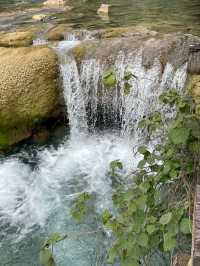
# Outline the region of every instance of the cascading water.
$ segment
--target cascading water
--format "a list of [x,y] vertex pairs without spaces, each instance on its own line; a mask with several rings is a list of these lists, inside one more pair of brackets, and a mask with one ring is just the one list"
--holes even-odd
[[[57,232],[70,235],[67,239],[55,246],[54,251],[55,260],[58,266],[101,266],[106,265],[106,248],[110,240],[106,234],[98,230],[99,226],[98,219],[95,214],[80,225],[76,225],[70,214],[70,209],[75,198],[83,191],[87,191],[96,195],[96,201],[97,213],[106,208],[112,208],[111,196],[113,188],[112,180],[109,175],[109,162],[118,159],[122,161],[125,173],[137,166],[138,158],[133,157],[132,147],[144,141],[145,136],[136,128],[139,120],[154,110],[165,112],[170,110],[162,110],[159,104],[158,96],[164,89],[173,87],[179,90],[183,89],[187,77],[186,64],[176,70],[170,63],[166,64],[164,72],[160,63],[157,59],[149,70],[142,67],[142,50],[138,50],[126,55],[120,52],[115,62],[114,67],[118,81],[115,89],[106,89],[101,82],[102,75],[107,66],[96,59],[89,59],[82,62],[79,69],[74,58],[68,53],[70,48],[79,43],[75,39],[61,42],[57,48],[61,62],[60,67],[63,80],[63,88],[71,130],[70,138],[66,136],[66,140],[57,148],[52,147],[35,150],[31,152],[22,151],[17,154],[1,158],[0,165],[0,234],[1,238],[0,253],[1,265],[20,266],[39,265],[38,255],[41,245],[50,234]],[[136,76],[130,80],[132,87],[129,95],[124,94],[124,75],[125,71],[130,71]],[[95,127],[100,124],[107,130],[95,134]],[[121,129],[113,132],[111,127],[116,125]],[[85,234],[93,231],[97,233]],[[167,265],[162,262],[158,265]]]

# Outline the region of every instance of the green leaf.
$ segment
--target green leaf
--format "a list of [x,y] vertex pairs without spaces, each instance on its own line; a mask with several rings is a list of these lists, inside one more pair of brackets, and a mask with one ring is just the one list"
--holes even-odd
[[176,236],[178,234],[179,230],[179,226],[177,221],[173,222],[172,222],[167,225],[166,230],[169,236],[170,235],[172,237]]
[[50,235],[46,243],[48,245],[54,244],[63,240],[67,238],[67,235],[63,235],[65,236],[58,234],[60,233],[55,233],[51,235]]
[[128,81],[133,78],[137,79],[137,76],[132,73],[133,72],[127,71],[126,71],[124,75],[124,80]]
[[91,195],[87,192],[83,192],[83,193],[79,195],[79,196],[76,200],[70,211],[73,218],[79,223],[81,222],[81,221],[89,210],[88,205],[90,198],[91,200]]
[[138,244],[143,247],[147,247],[148,245],[148,235],[145,233],[141,233],[139,236],[138,240]]
[[138,163],[137,167],[141,169],[145,166],[146,162],[146,160],[142,160]]
[[144,195],[142,195],[136,199],[135,202],[138,208],[142,210],[145,208],[146,201],[147,197]]
[[102,215],[103,224],[105,224],[112,218],[112,214],[107,210],[105,210]]
[[111,162],[110,163],[111,175],[114,176],[116,176],[116,170],[118,169],[122,170],[123,169],[123,165],[119,160],[115,160]]
[[172,214],[173,213],[169,212],[161,216],[159,223],[160,221],[160,224],[165,225],[169,223],[171,221],[172,217]]
[[175,238],[168,234],[165,234],[164,237],[164,251],[170,251],[174,249],[176,245],[176,238]]
[[175,104],[178,100],[179,99],[179,95],[177,91],[173,90],[169,90],[169,91],[162,93],[159,98],[161,102],[162,101],[165,104],[169,104],[171,105]]
[[118,257],[118,254],[116,245],[113,245],[111,249],[109,250],[108,257],[108,263],[113,264],[115,259]]
[[169,173],[171,169],[171,167],[170,162],[166,162],[164,165],[163,172],[164,175],[170,174]]
[[143,182],[143,183],[139,185],[139,186],[143,193],[147,193],[147,192],[151,186],[149,182]]
[[128,82],[125,82],[124,87],[124,93],[125,95],[129,95],[132,87]]
[[192,141],[194,142],[190,142],[188,146],[189,146],[189,150],[193,153],[195,154],[199,152],[200,147],[199,146],[199,142],[197,141]]
[[147,120],[144,119],[140,120],[138,124],[138,128],[143,129],[146,125],[146,121]]
[[190,131],[190,129],[188,128],[181,127],[179,128],[172,128],[169,132],[169,137],[172,142],[177,145],[180,144],[186,144],[187,141],[189,137]]
[[103,76],[102,80],[104,85],[107,87],[113,87],[117,84],[116,75],[114,71],[112,70],[108,70],[110,71],[106,71]]
[[131,214],[135,213],[137,209],[136,203],[134,202],[130,202],[128,205],[128,213]]
[[53,256],[51,252],[48,248],[43,248],[40,252],[40,263],[44,266],[56,266]]
[[155,112],[151,115],[150,120],[155,123],[160,123],[162,121],[160,112],[157,111]]
[[138,152],[143,155],[147,155],[151,153],[147,150],[146,146],[143,145],[138,147]]
[[187,218],[183,218],[181,221],[180,226],[180,231],[184,234],[191,234],[192,232],[192,224],[191,220]]
[[149,235],[150,235],[156,231],[156,226],[153,224],[149,224],[151,225],[147,225],[146,230]]
[[123,165],[119,160],[115,160],[110,163],[110,168],[115,170],[116,168],[119,169],[123,169]]

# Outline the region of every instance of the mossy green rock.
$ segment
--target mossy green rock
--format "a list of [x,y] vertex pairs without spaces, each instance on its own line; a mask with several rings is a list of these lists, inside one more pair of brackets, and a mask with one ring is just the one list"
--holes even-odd
[[59,90],[58,85],[58,69],[57,58],[54,52],[50,48],[44,47],[33,47],[31,48],[0,48],[0,149],[3,149],[28,137],[32,134],[32,130],[38,125],[42,123],[51,117],[55,117],[58,113]]

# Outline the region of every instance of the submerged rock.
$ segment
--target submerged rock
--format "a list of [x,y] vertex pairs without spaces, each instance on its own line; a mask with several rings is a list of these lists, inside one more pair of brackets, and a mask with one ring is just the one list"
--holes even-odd
[[51,117],[56,117],[59,113],[59,107],[58,71],[57,58],[52,49],[45,47],[31,48],[0,48],[0,75],[1,79],[0,86],[0,149],[4,148],[28,137],[31,136],[33,129],[44,122]]

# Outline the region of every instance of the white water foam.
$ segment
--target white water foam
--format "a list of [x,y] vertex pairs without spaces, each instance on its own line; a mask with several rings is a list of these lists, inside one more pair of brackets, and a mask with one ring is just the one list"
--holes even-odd
[[[101,135],[94,135],[74,141],[71,140],[67,141],[56,150],[53,148],[40,151],[35,159],[37,162],[37,167],[33,168],[14,157],[9,158],[2,161],[0,167],[0,222],[2,227],[3,225],[6,233],[1,232],[6,239],[14,243],[22,241],[30,234],[36,234],[35,238],[41,241],[42,237],[40,232],[46,231],[46,235],[56,232],[66,233],[69,231],[80,230],[75,226],[70,214],[70,209],[72,202],[78,195],[84,191],[95,194],[97,199],[97,210],[101,210],[107,208],[111,208],[112,204],[111,196],[112,192],[112,181],[108,174],[110,161],[120,159],[124,165],[124,171],[128,171],[134,165],[131,146],[128,142],[114,134],[105,134]],[[74,248],[67,253],[67,257],[71,255],[70,260],[73,260],[74,253],[77,253],[77,248],[80,248],[80,253],[72,265],[90,265],[90,258],[83,258],[83,251],[89,253],[94,248],[93,243],[87,243],[83,250],[79,241],[75,240],[75,242],[65,241],[62,252],[58,250],[55,254],[60,266],[64,266],[66,261],[66,251],[73,242]],[[34,248],[40,245],[34,238],[35,243]],[[6,258],[1,255],[2,262],[6,262]],[[92,225],[88,225],[86,230],[91,230]],[[28,265],[23,263],[23,257],[21,257],[21,265]],[[16,228],[12,231],[6,231],[10,228]],[[77,264],[81,259],[84,264]],[[10,257],[14,256],[11,249]],[[29,253],[33,247],[30,246]],[[63,255],[65,247],[65,258]],[[39,231],[35,230],[39,226]]]

